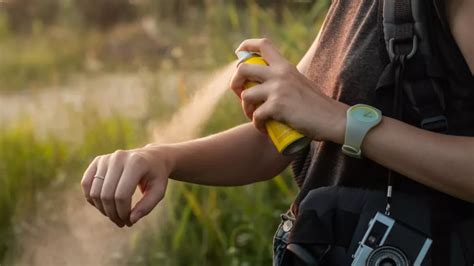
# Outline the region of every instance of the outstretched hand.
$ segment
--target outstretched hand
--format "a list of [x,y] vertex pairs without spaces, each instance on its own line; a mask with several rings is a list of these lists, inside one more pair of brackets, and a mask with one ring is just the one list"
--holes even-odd
[[[243,42],[236,51],[249,51],[259,53],[269,65],[240,64],[235,72],[230,85],[231,89],[241,98],[242,107],[246,116],[253,120],[254,127],[265,133],[265,122],[270,119],[276,120],[287,124],[310,138],[318,140],[326,140],[341,143],[344,135],[346,111],[348,106],[327,96],[318,88],[316,84],[299,72],[295,66],[290,64],[267,39],[250,39]],[[245,90],[244,84],[248,81],[254,81],[260,84]]]
[[[168,181],[169,171],[170,167],[165,163],[164,156],[160,156],[159,148],[142,148],[144,149],[126,150],[128,151],[119,150],[113,153],[96,157],[91,163],[85,172],[81,183],[84,194],[87,201],[120,227],[133,225],[141,218],[150,212],[164,196]],[[143,195],[143,196],[132,209],[132,197],[138,185]]]

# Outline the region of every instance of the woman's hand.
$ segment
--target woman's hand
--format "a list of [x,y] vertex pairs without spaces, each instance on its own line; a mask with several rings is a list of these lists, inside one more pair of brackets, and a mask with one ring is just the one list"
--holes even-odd
[[[157,146],[124,151],[120,150],[113,153],[96,157],[89,166],[85,172],[81,183],[84,194],[88,202],[94,206],[102,213],[110,218],[117,226],[122,227],[125,225],[130,226],[137,222],[141,218],[149,213],[162,199],[165,193],[171,168],[169,164],[165,159],[164,152]],[[143,195],[143,196],[132,209],[132,197],[138,185]]]
[[[269,119],[273,119],[287,124],[308,137],[318,140],[327,140],[342,144],[344,136],[346,111],[348,106],[333,99],[323,94],[319,88],[302,74],[283,57],[279,53],[267,39],[250,39],[243,42],[237,50],[257,52],[266,60],[270,66],[250,64],[240,64],[233,76],[230,87],[241,99],[244,112],[249,118],[253,120],[254,126],[262,132],[266,132],[264,123]],[[248,81],[254,81],[260,84],[245,90],[244,85]]]

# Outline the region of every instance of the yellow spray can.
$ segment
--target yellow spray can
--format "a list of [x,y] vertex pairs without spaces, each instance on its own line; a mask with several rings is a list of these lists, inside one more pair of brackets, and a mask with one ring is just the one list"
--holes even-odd
[[[279,122],[274,120],[270,120],[266,122],[266,127],[268,134],[278,151],[284,155],[290,155],[294,154],[298,152],[308,145],[311,141],[311,139],[303,135],[285,124]],[[245,51],[241,51],[237,53],[238,60],[239,58],[238,64],[245,63],[250,64],[254,64],[269,65],[259,54]],[[258,84],[259,83],[248,81],[245,84],[245,90]]]

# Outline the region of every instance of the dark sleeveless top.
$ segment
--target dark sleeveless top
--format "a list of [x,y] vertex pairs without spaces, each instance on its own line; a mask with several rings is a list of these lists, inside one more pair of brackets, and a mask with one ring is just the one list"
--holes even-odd
[[[376,106],[375,89],[379,78],[389,60],[384,41],[382,22],[382,0],[334,0],[329,10],[321,31],[314,56],[305,75],[316,83],[328,96],[350,105],[362,103]],[[310,189],[327,186],[336,186],[359,187],[373,189],[386,189],[388,170],[368,159],[354,159],[342,154],[340,145],[330,142],[319,142],[313,141],[309,149],[302,153],[292,164],[294,174],[301,191],[296,200],[296,207]],[[474,78],[451,34],[447,22],[442,1],[435,1],[431,16],[435,43],[442,65],[449,79],[449,86],[444,89],[446,96],[446,113],[449,123],[449,134],[455,135],[474,136]],[[402,178],[403,183],[402,188],[409,191],[431,190],[407,178]]]
[[[376,87],[382,73],[389,60],[385,46],[382,20],[383,0],[333,0],[317,41],[317,46],[309,68],[304,74],[318,85],[328,96],[350,105],[361,103],[377,106]],[[298,156],[292,163],[295,179],[301,189],[292,207],[293,212],[297,214],[299,205],[310,191],[319,191],[332,187],[362,188],[366,191],[386,190],[388,179],[388,169],[366,158],[361,160],[348,157],[341,152],[341,145],[326,141],[320,142],[313,141],[309,147]],[[474,78],[451,33],[446,19],[442,0],[434,0],[428,17],[432,20],[432,44],[448,79],[448,84],[444,89],[446,104],[446,115],[449,125],[449,135],[474,136]],[[431,205],[430,209],[433,214],[431,221],[433,244],[432,260],[439,265],[449,265],[446,249],[449,248],[449,233],[455,222],[461,220],[471,220],[474,215],[474,204],[453,197],[430,188],[394,172],[396,182],[393,196],[395,201],[398,194],[419,196],[426,196]]]

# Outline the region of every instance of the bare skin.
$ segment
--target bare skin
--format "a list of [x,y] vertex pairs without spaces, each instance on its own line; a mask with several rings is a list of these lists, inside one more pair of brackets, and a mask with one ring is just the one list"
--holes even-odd
[[447,15],[450,26],[451,31],[465,59],[468,64],[471,71],[474,76],[474,31],[467,25],[474,25],[474,1],[466,0],[458,0],[454,1],[445,1]]
[[[316,48],[316,41],[296,68],[292,66],[278,52],[267,39],[251,39],[243,42],[237,50],[259,51],[271,66],[249,65],[240,64],[231,82],[231,88],[241,99],[244,112],[253,122],[204,138],[176,144],[151,146],[99,156],[88,167],[81,182],[86,200],[119,226],[131,225],[150,212],[165,195],[168,178],[200,184],[227,186],[248,184],[269,179],[286,168],[293,158],[279,155],[265,134],[264,123],[270,118],[284,122],[312,138],[342,144],[344,138],[346,105],[324,95],[316,85],[299,72],[306,69]],[[414,180],[463,200],[474,202],[474,138],[442,135],[422,130],[399,121],[384,117],[381,124],[369,132],[364,141],[362,149],[365,156]],[[454,36],[471,70],[474,68],[473,32],[465,25],[473,25],[474,1],[447,1],[449,22]],[[142,199],[132,208],[131,197],[137,185],[143,193]],[[243,85],[246,80],[258,80],[261,84],[243,92]],[[93,177],[102,176],[105,180]]]

